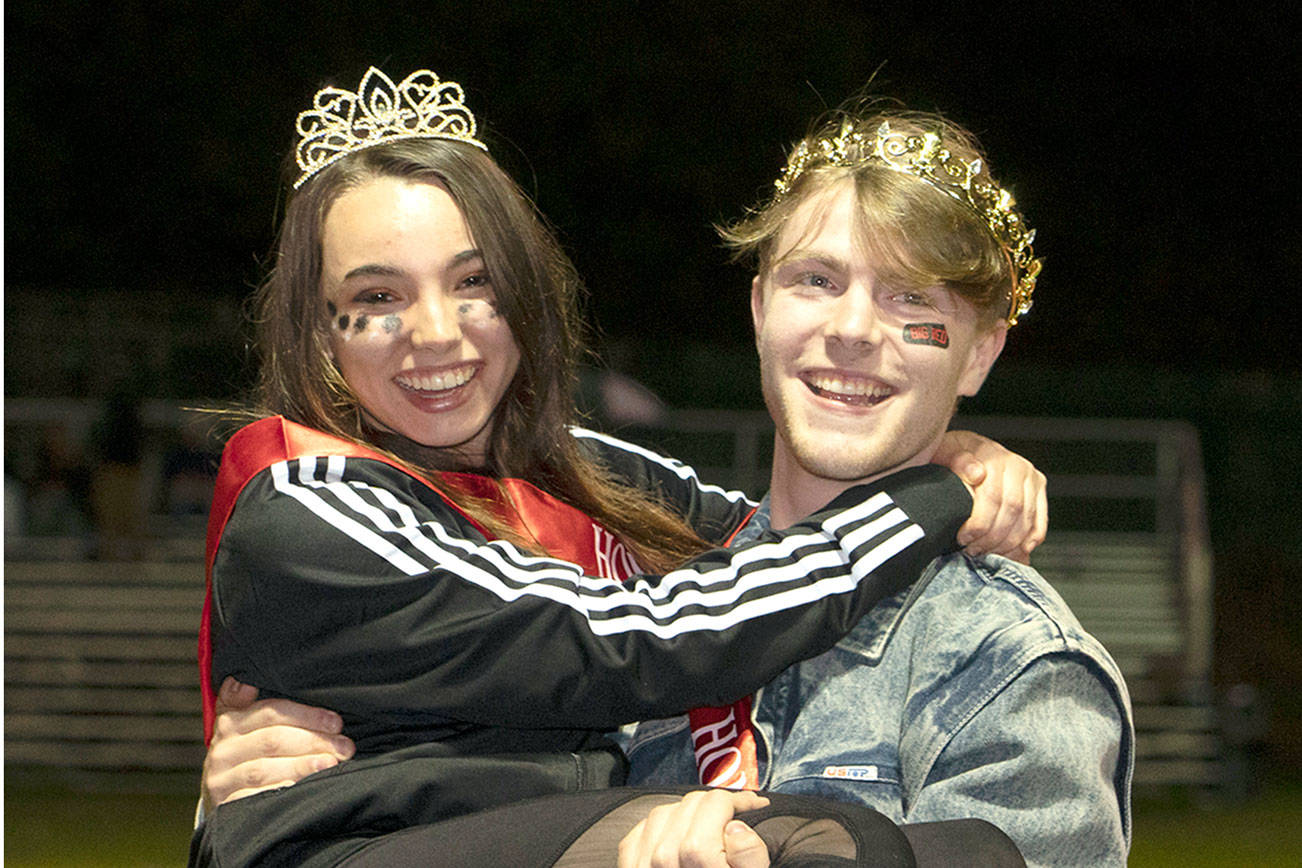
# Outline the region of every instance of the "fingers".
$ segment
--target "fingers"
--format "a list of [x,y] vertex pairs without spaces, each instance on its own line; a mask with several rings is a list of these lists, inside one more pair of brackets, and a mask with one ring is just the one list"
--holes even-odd
[[340,758],[334,754],[312,754],[288,757],[269,757],[247,762],[206,776],[208,797],[212,805],[221,804],[263,791],[292,785],[307,776],[339,764]]
[[202,787],[205,804],[209,807],[265,790],[292,784],[306,776],[333,766],[353,756],[355,749],[353,742],[342,734],[342,719],[334,712],[282,699],[256,700],[257,689],[228,678],[221,686],[213,738],[204,762]]
[[212,744],[205,760],[203,780],[206,801],[213,806],[262,790],[292,784],[309,775],[333,766],[351,757],[355,750],[353,743],[344,736],[310,731],[288,726],[272,726],[233,736]]
[[757,835],[741,822],[731,836],[731,850],[725,840],[725,832],[736,813],[760,808],[768,804],[767,799],[752,792],[715,789],[690,793],[677,802],[655,808],[635,826],[620,844],[618,865],[622,868],[768,868],[767,849]]
[[969,451],[963,451],[956,456],[949,465],[958,476],[971,488],[975,489],[986,479],[987,473],[986,466],[979,460],[975,454]]
[[973,514],[962,530],[968,530],[967,538],[959,537],[968,553],[975,555],[990,552],[1011,556],[1021,555],[1023,544],[1033,528],[1035,503],[1033,485],[1015,471],[1006,470],[1002,473],[989,473],[985,483],[976,490]]
[[234,735],[244,734],[260,729],[273,726],[288,726],[325,733],[336,734],[342,732],[342,719],[334,711],[305,705],[284,699],[261,700],[245,707],[226,710],[219,704],[214,730],[214,741]]
[[973,488],[973,511],[967,522],[960,529],[957,540],[968,554],[977,555],[993,552],[1027,563],[1031,552],[1044,540],[1048,526],[1046,478],[1030,462],[988,440],[988,446],[981,449],[985,471],[984,479]]
[[1030,553],[1036,548],[1043,543],[1047,536],[1049,520],[1049,509],[1047,499],[1047,486],[1041,476],[1041,482],[1036,493],[1036,509],[1031,532],[1023,543],[1021,555],[1015,559],[1029,564]]
[[219,715],[223,710],[234,710],[246,708],[256,700],[259,692],[257,688],[237,681],[233,676],[228,676],[223,682],[217,695],[217,707]]
[[761,837],[749,826],[738,820],[728,821],[724,831],[724,847],[728,868],[768,868],[770,861],[767,846]]

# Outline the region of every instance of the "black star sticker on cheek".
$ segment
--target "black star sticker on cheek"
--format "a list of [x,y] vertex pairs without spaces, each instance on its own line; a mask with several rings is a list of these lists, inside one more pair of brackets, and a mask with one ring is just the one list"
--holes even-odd
[[345,314],[339,317],[338,326],[341,331],[346,331],[348,327],[350,319],[349,315]]
[[329,316],[333,319],[337,314],[337,308],[335,304],[331,301],[326,302],[327,309]]
[[369,316],[363,314],[358,316],[354,327],[357,332],[365,330],[370,320]]

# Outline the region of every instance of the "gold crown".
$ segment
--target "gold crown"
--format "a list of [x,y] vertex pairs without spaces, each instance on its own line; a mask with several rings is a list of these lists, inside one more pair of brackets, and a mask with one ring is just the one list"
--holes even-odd
[[1012,195],[989,180],[979,178],[983,168],[980,158],[967,162],[952,156],[935,131],[918,134],[891,131],[888,122],[883,122],[871,137],[858,130],[852,122],[845,121],[835,137],[818,139],[813,149],[803,142],[793,151],[781,176],[775,183],[779,199],[789,191],[800,176],[812,163],[823,162],[838,166],[879,163],[889,169],[917,177],[969,208],[979,216],[1009,257],[1016,273],[1007,320],[1010,326],[1031,309],[1033,290],[1042,266],[1041,260],[1034,258],[1032,247],[1035,233],[1014,208],[1015,202]]
[[296,189],[317,172],[348,154],[390,141],[409,138],[439,138],[465,142],[486,151],[486,146],[475,138],[476,120],[465,104],[461,85],[442,81],[430,70],[417,70],[397,84],[376,67],[370,67],[362,79],[356,93],[333,87],[322,88],[315,94],[313,109],[298,114],[297,129],[300,139],[296,152],[296,159],[302,173],[292,186]]

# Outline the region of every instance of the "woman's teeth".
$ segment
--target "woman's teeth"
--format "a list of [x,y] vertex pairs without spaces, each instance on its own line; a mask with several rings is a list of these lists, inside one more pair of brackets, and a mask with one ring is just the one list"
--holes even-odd
[[415,375],[402,375],[395,378],[399,385],[411,389],[421,391],[443,391],[464,385],[474,376],[475,370],[473,366],[431,374]]

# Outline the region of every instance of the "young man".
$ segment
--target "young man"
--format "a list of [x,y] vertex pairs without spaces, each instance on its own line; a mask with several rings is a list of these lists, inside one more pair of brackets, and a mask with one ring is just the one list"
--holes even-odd
[[[938,117],[898,113],[842,115],[795,147],[772,202],[723,235],[739,251],[759,259],[751,299],[765,400],[777,426],[770,493],[742,535],[784,527],[852,485],[931,459],[959,398],[975,394],[1003,347],[1007,328],[1027,309],[1039,265],[1030,252],[1032,234],[987,172],[969,135]],[[755,702],[756,782],[760,790],[817,795],[868,805],[900,824],[974,817],[992,822],[1012,838],[1030,865],[1125,865],[1130,832],[1129,800],[1133,737],[1127,693],[1116,665],[1037,572],[1003,557],[956,554],[937,559],[913,588],[879,605],[832,651],[794,666],[762,690]],[[697,772],[694,756],[711,754],[734,770],[745,765],[741,737],[734,748],[716,732],[694,738],[685,718],[641,724],[629,748],[632,785],[679,783]],[[681,847],[685,861],[702,834],[688,819],[660,817],[630,835],[628,864],[639,864],[637,853]],[[722,841],[717,814],[711,839]]]
[[[1122,864],[1127,847],[1131,737],[1126,692],[1114,664],[1036,573],[1005,559],[953,556],[937,560],[913,589],[878,606],[835,650],[792,668],[763,690],[754,703],[757,748],[749,767],[736,730],[698,725],[695,745],[687,718],[643,724],[630,747],[634,783],[696,784],[698,756],[747,773],[746,785],[861,802],[904,824],[976,816],[1005,829],[1032,863]],[[932,459],[959,397],[976,393],[1003,346],[1007,326],[1027,309],[1039,265],[1030,252],[1031,234],[986,172],[966,134],[934,117],[842,117],[797,146],[770,205],[725,234],[741,252],[758,256],[752,303],[766,402],[778,425],[771,491],[743,534],[784,527],[856,483]],[[289,782],[350,753],[346,739],[332,744],[338,723],[327,714],[275,700],[229,722],[232,746],[262,737],[266,759],[246,764],[238,790]],[[688,826],[656,820],[634,830],[629,865]],[[229,796],[235,760],[213,749],[207,784]],[[719,842],[728,815],[704,811]],[[229,690],[230,705],[247,703],[251,688]],[[728,784],[715,767],[699,780]]]

